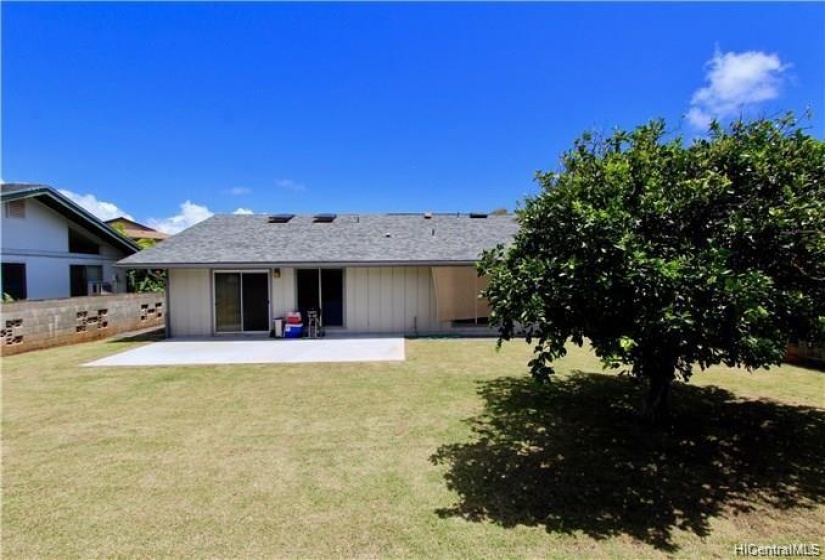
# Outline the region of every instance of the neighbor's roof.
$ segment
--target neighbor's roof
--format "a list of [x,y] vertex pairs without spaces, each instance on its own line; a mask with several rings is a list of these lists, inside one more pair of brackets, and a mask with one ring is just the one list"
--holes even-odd
[[284,223],[270,223],[267,215],[216,215],[169,238],[162,243],[119,261],[120,266],[158,268],[207,266],[224,268],[249,265],[295,265],[326,264],[349,265],[406,264],[469,264],[477,261],[481,252],[498,244],[510,242],[518,227],[512,215],[492,215],[481,218],[472,218],[467,214],[434,214],[429,220],[422,214],[385,214],[339,215],[331,223],[314,223],[312,215],[299,215]]
[[103,222],[116,229],[115,225],[120,225],[123,229],[122,233],[129,238],[133,240],[146,239],[163,240],[169,237],[169,234],[161,232],[122,216]]
[[140,250],[139,246],[103,222],[86,210],[48,185],[24,183],[1,183],[0,190],[2,197],[2,202],[31,198],[37,199],[41,203],[109,243],[131,254]]

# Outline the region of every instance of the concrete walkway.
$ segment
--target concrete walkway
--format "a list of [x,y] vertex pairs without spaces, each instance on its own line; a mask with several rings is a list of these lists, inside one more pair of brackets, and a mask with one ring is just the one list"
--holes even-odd
[[404,338],[353,338],[349,339],[298,339],[234,340],[204,339],[198,340],[172,339],[154,343],[84,364],[91,367],[232,364],[262,364],[352,362],[401,361],[405,359]]

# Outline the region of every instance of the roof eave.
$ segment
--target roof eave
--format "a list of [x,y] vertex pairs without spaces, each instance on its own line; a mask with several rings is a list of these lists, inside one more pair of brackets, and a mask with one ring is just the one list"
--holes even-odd
[[138,269],[226,269],[279,268],[324,267],[352,268],[359,267],[383,267],[394,266],[401,267],[432,266],[468,266],[475,265],[479,260],[455,259],[457,260],[393,261],[297,261],[247,262],[199,262],[187,263],[175,262],[153,263],[125,263],[121,260],[113,266],[121,268]]
[[135,253],[139,252],[141,248],[138,244],[121,235],[118,231],[103,222],[84,209],[67,198],[51,187],[45,186],[36,186],[32,189],[2,194],[2,201],[6,202],[21,199],[46,197],[70,213],[82,219],[85,225],[99,233],[115,245],[119,244],[121,249]]
[[49,187],[41,185],[33,185],[24,189],[9,192],[5,191],[0,194],[0,199],[4,202],[36,196],[47,193],[51,190]]

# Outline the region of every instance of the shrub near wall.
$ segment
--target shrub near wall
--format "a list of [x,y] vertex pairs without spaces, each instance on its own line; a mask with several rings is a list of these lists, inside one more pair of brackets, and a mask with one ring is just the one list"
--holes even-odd
[[4,356],[32,350],[95,340],[108,337],[120,333],[164,325],[164,292],[119,294],[34,301],[25,301],[0,304],[0,347]]

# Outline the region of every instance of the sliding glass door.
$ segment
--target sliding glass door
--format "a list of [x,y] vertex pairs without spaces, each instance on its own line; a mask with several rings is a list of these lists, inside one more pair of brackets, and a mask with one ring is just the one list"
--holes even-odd
[[344,326],[343,302],[344,294],[344,274],[343,269],[297,269],[296,273],[297,291],[297,301],[298,309],[304,312],[308,310],[315,310],[320,312],[324,326]]
[[269,330],[269,276],[267,272],[215,272],[214,277],[215,317],[215,332],[265,332]]

